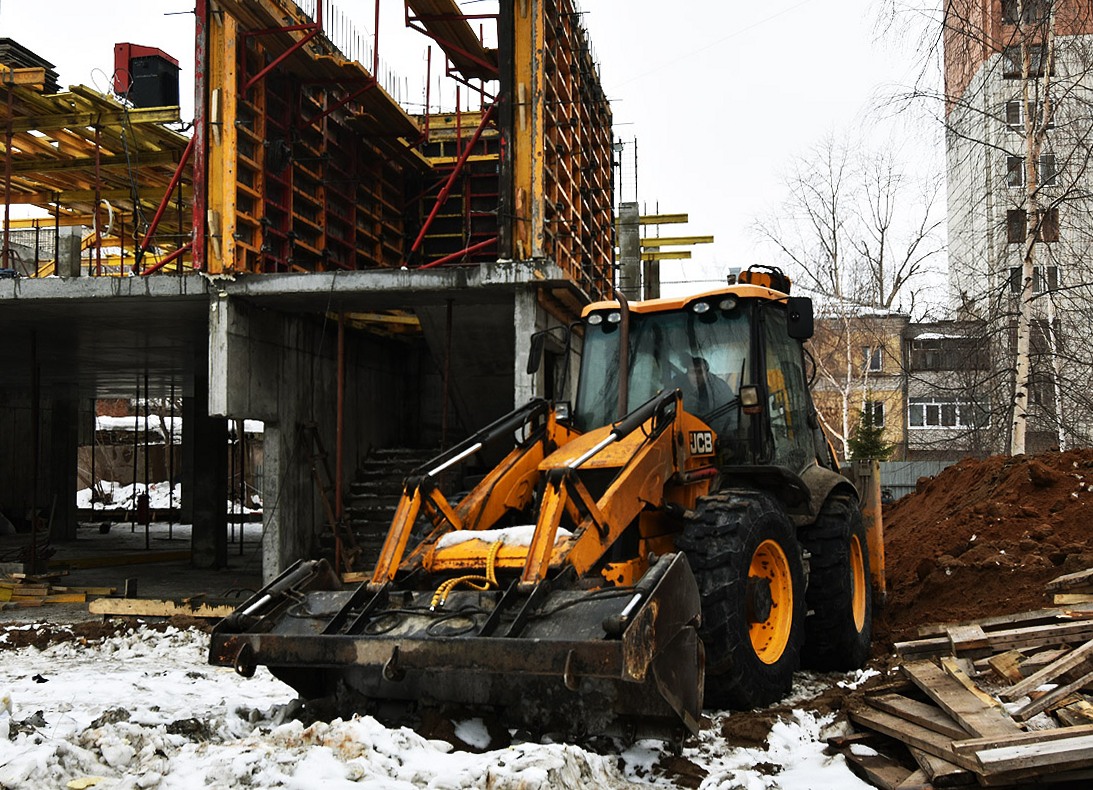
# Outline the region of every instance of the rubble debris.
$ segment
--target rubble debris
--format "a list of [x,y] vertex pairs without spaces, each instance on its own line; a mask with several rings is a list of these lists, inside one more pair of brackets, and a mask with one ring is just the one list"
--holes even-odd
[[[1084,692],[1093,689],[1093,623],[1088,612],[1060,608],[1027,611],[1011,617],[988,617],[970,621],[921,627],[919,638],[895,643],[899,676],[855,695],[849,703],[849,718],[872,747],[870,754],[854,753],[847,743],[832,743],[862,779],[882,789],[922,786],[924,781],[935,787],[975,784],[1002,787],[1093,779],[1093,698]],[[1084,571],[1058,576],[1045,584],[1047,590],[1064,589],[1075,579],[1093,577]]]

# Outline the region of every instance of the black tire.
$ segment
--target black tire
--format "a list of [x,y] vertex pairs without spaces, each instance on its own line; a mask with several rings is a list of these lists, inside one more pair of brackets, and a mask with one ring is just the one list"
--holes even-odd
[[808,588],[806,597],[809,613],[805,623],[805,642],[802,654],[803,665],[809,668],[827,671],[849,671],[862,667],[869,658],[871,649],[873,605],[868,546],[865,529],[856,503],[846,498],[832,497],[823,506],[815,524],[800,534],[801,543],[811,555]]
[[[697,582],[702,602],[702,622],[699,632],[706,652],[705,707],[750,709],[774,703],[790,692],[793,674],[798,668],[805,613],[803,562],[794,531],[781,507],[769,496],[756,492],[724,492],[701,499],[677,543],[688,559]],[[779,567],[777,584],[758,581],[758,575],[748,581],[754,558],[763,574],[764,560],[772,559]]]

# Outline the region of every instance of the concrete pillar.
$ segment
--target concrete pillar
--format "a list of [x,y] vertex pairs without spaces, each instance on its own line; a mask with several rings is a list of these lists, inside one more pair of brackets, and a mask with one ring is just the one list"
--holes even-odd
[[619,203],[618,225],[619,267],[619,289],[627,299],[636,300],[641,298],[641,263],[640,230],[638,204],[635,202]]
[[52,514],[51,540],[63,541],[77,539],[77,515],[75,498],[77,485],[77,464],[79,429],[79,401],[73,388],[52,400],[49,453],[47,465],[49,479],[47,484],[53,500],[45,504]]
[[228,435],[226,419],[207,415],[202,405],[207,403],[208,381],[201,376],[194,380],[196,414],[190,421],[194,428],[187,438],[192,438],[194,458],[192,493],[192,565],[199,568],[221,568],[227,566],[227,443]]
[[195,419],[196,419],[195,396],[182,397],[181,464],[181,469],[176,472],[182,482],[181,499],[179,503],[179,519],[182,524],[193,524],[193,505],[195,493],[195,487],[194,468],[195,464],[194,441]]
[[527,370],[529,343],[532,334],[540,328],[539,315],[540,309],[537,302],[535,290],[530,288],[515,291],[513,311],[514,337],[514,389],[513,408],[519,407],[543,392],[543,383],[544,371],[542,366],[536,375],[528,375]]

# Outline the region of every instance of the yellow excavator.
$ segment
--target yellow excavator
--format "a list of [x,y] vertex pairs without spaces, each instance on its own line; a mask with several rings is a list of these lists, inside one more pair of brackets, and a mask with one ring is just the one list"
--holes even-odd
[[[582,339],[575,400],[532,400],[410,474],[372,576],[360,584],[344,584],[325,560],[299,561],[215,627],[209,660],[249,676],[262,664],[307,699],[334,700],[340,711],[376,712],[390,707],[459,705],[488,709],[504,723],[534,732],[651,734],[672,737],[697,731],[702,707],[746,709],[771,703],[786,695],[798,667],[847,670],[861,666],[869,656],[874,584],[883,589],[883,552],[878,519],[866,529],[857,489],[839,472],[836,457],[821,429],[809,391],[804,343],[813,333],[812,303],[789,295],[790,282],[779,269],[754,266],[726,287],[686,298],[591,303],[566,334],[566,360],[574,335]],[[457,471],[490,450],[496,459],[467,494],[455,497]],[[538,369],[546,335],[539,332],[530,343],[529,374]]]

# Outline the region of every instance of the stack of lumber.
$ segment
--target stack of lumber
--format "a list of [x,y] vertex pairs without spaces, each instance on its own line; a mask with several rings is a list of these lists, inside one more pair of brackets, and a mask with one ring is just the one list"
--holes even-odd
[[23,573],[9,573],[0,578],[0,609],[11,607],[36,607],[45,604],[68,603],[82,603],[88,600],[88,596],[114,595],[117,588],[60,585],[56,583],[65,574],[55,573],[39,575],[31,575]]
[[[1039,786],[1045,783],[1093,780],[1093,699],[1082,692],[1093,691],[1093,614],[1086,601],[1066,601],[1081,608],[1054,608],[919,629],[920,638],[895,644],[901,662],[898,675],[856,697],[848,714],[860,732],[850,738],[834,739],[832,745],[844,753],[853,770],[879,788],[892,789],[978,785],[991,787]],[[1050,590],[1068,589],[1064,576],[1050,583]],[[1083,577],[1093,579],[1093,570]]]

